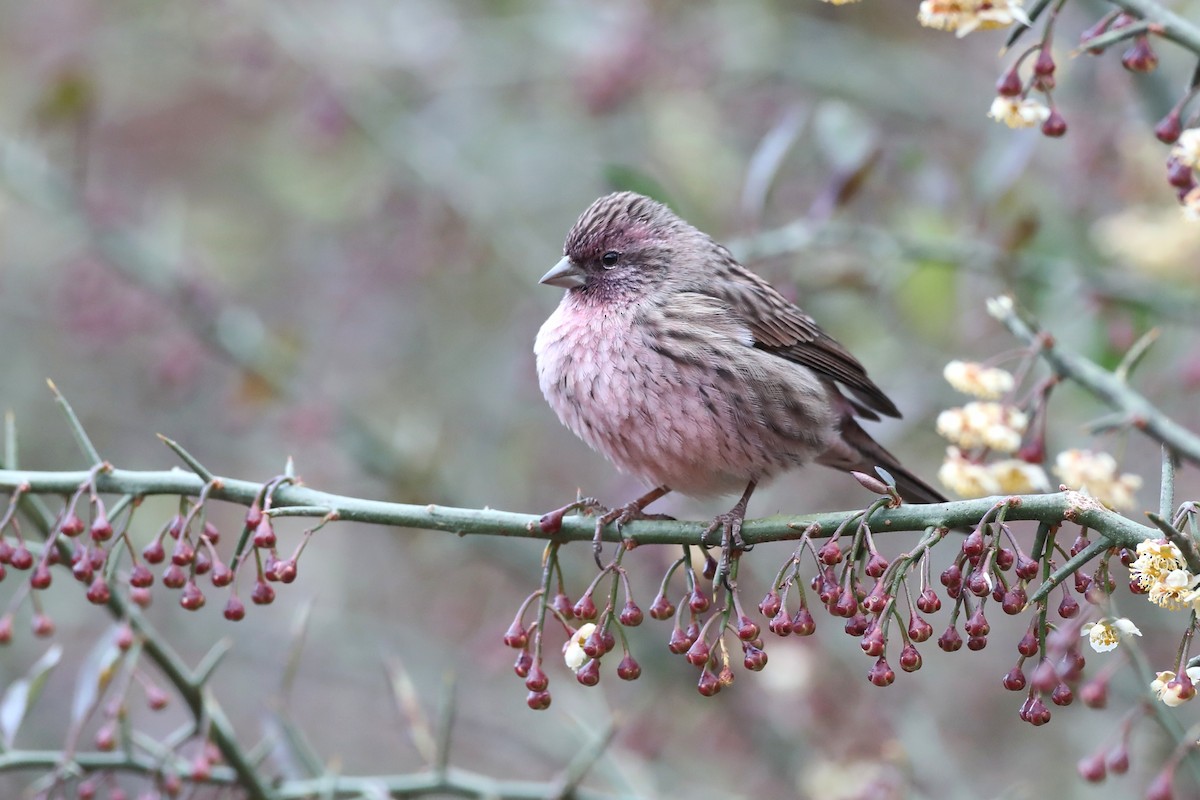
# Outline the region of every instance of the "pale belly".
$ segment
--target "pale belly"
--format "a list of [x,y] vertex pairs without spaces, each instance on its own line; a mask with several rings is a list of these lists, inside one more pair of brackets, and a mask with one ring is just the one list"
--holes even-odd
[[[829,426],[824,420],[802,435],[773,422],[784,407],[793,408],[796,386],[774,386],[765,399],[740,380],[720,375],[711,365],[682,363],[655,352],[633,327],[631,313],[588,316],[567,313],[561,305],[540,330],[534,347],[541,391],[564,425],[621,469],[653,485],[665,485],[684,494],[700,496],[740,492],[750,480],[763,481],[782,471],[804,463],[823,449],[823,438],[816,429]],[[746,347],[748,359],[764,357]],[[814,388],[804,385],[799,392],[812,394]],[[780,408],[767,407],[774,401]]]

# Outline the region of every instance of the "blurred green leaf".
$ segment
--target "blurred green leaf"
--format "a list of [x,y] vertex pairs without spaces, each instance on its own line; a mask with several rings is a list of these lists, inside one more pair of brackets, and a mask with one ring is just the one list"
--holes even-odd
[[72,703],[71,720],[73,728],[81,726],[96,706],[100,697],[110,684],[115,668],[123,653],[117,645],[116,640],[120,625],[112,625],[106,634],[96,641],[80,668],[76,678],[75,692]]
[[0,703],[0,731],[6,748],[11,748],[16,735],[28,711],[36,702],[50,672],[61,660],[63,649],[61,645],[56,643],[50,647],[38,661],[31,666],[25,677],[17,680],[9,687]]

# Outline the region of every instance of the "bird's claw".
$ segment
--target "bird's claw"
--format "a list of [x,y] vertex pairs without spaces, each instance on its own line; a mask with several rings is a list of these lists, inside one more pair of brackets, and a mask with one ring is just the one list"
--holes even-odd
[[665,514],[645,513],[643,498],[611,510],[607,510],[597,518],[593,543],[593,555],[598,568],[603,569],[604,565],[601,560],[604,527],[614,523],[619,533],[625,524],[638,520],[671,520],[675,518]]
[[707,545],[708,536],[719,529],[721,530],[720,550],[721,554],[715,577],[717,581],[732,590],[734,588],[730,581],[730,566],[734,559],[744,552],[750,551],[754,546],[746,543],[742,535],[742,530],[745,517],[745,509],[736,507],[731,511],[718,515],[705,530],[702,541]]

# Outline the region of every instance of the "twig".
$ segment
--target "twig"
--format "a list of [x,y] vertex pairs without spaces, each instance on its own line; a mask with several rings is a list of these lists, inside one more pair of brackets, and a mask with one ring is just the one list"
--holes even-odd
[[[585,516],[564,517],[560,530],[550,535],[540,531],[540,515],[495,510],[392,503],[322,492],[305,486],[283,485],[274,490],[274,499],[286,507],[314,507],[341,520],[445,532],[559,541],[591,541],[595,532],[594,520]],[[1055,523],[1068,519],[1101,532],[1113,546],[1133,547],[1146,538],[1160,538],[1157,530],[1124,517],[1076,491],[1024,496],[1007,512],[1009,521],[1032,520]],[[876,536],[889,531],[922,531],[930,527],[958,528],[976,524],[991,508],[1010,499],[1006,496],[932,504],[904,504],[896,508],[879,508],[866,521]],[[159,471],[134,471],[115,468],[95,475],[96,491],[108,494],[198,496],[206,485],[199,476],[181,470]],[[848,519],[861,517],[862,510],[830,512],[799,516],[779,516],[746,521],[742,534],[748,545],[768,541],[797,540],[807,533],[814,538],[826,537]],[[605,541],[630,541],[636,544],[678,544],[701,545],[707,525],[699,521],[639,520],[625,524],[619,532],[613,525],[603,530]],[[29,471],[0,469],[0,493],[28,484],[27,495],[70,493],[92,477],[90,471]],[[209,498],[248,506],[263,494],[264,484],[222,477],[210,490]]]
[[1200,465],[1200,437],[1170,419],[1140,394],[1129,387],[1112,373],[1089,360],[1057,344],[1051,336],[1037,329],[1033,324],[1022,317],[1011,302],[989,301],[989,310],[1014,336],[1039,349],[1039,354],[1060,377],[1072,380],[1117,410],[1127,415],[1132,425],[1195,464]]
[[175,441],[160,433],[155,435],[170,449],[207,483],[214,481],[214,476],[193,456]]
[[103,462],[97,450],[84,429],[73,409],[52,380],[47,379],[47,383],[55,398],[67,417],[71,429],[81,449],[90,460],[90,465],[97,465]]

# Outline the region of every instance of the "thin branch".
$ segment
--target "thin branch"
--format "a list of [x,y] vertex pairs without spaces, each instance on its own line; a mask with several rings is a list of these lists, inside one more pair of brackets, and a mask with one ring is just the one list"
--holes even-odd
[[[319,507],[341,520],[456,533],[561,541],[590,541],[596,532],[593,518],[585,516],[563,517],[561,527],[552,534],[541,531],[539,515],[494,510],[394,503],[326,493],[300,485],[282,485],[275,490],[274,499],[286,507]],[[1090,527],[1105,536],[1112,546],[1133,547],[1146,538],[1158,538],[1158,531],[1107,509],[1092,498],[1078,492],[1066,491],[1051,494],[1022,496],[1008,509],[1007,520],[1036,520],[1055,524],[1066,520]],[[998,503],[1010,501],[1006,496],[878,509],[867,520],[873,532],[922,531],[930,527],[958,528],[975,524]],[[96,491],[109,494],[198,496],[206,484],[199,476],[183,471],[134,471],[115,468],[95,475]],[[747,544],[800,539],[807,530],[812,537],[827,536],[849,518],[861,516],[861,511],[841,511],[798,516],[778,516],[746,521],[742,534]],[[619,532],[614,524],[604,528],[604,541],[643,544],[702,544],[707,524],[699,521],[639,520],[625,524]],[[27,484],[26,495],[70,493],[91,477],[91,472],[0,470],[0,493]],[[229,478],[219,478],[209,491],[209,498],[249,506],[262,494],[263,484]]]
[[1200,466],[1200,437],[1173,421],[1140,394],[1129,387],[1116,376],[1088,359],[1061,346],[1050,336],[1022,317],[1013,304],[1004,302],[989,302],[989,310],[1013,335],[1039,350],[1039,354],[1059,377],[1072,380],[1127,417],[1131,424],[1161,443],[1167,445],[1180,456]]
[[68,420],[69,426],[81,449],[90,460],[91,465],[101,464],[103,460],[94,446],[73,409],[52,380],[47,379],[47,383],[57,402],[63,410]]
[[1113,4],[1134,15],[1154,24],[1156,33],[1199,55],[1200,55],[1200,28],[1192,22],[1167,9],[1154,0],[1110,0]]

